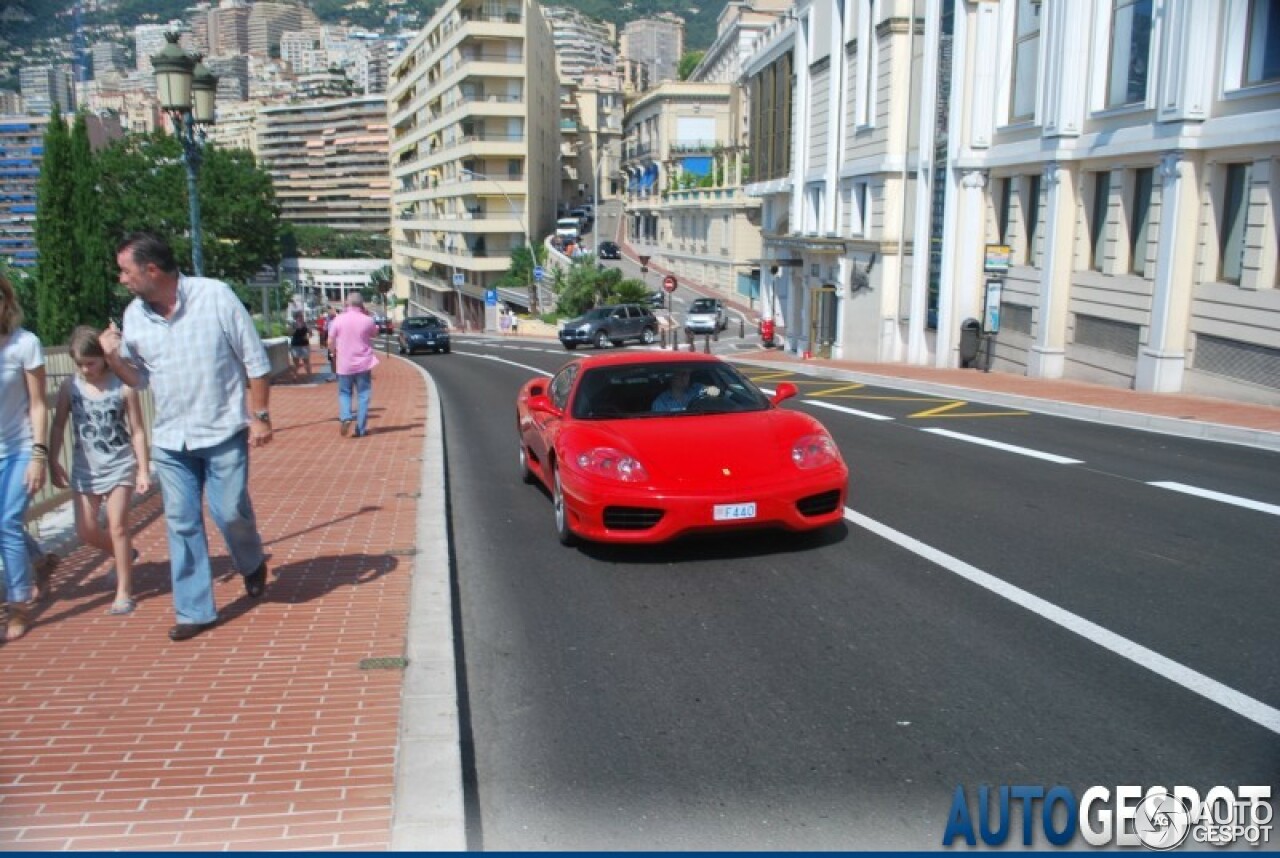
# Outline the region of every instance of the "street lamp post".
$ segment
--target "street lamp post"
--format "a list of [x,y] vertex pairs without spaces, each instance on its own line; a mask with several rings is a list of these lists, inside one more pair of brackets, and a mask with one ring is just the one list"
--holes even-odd
[[193,273],[203,277],[203,263],[201,217],[197,179],[202,160],[202,149],[206,135],[203,127],[213,124],[217,79],[203,63],[201,55],[188,53],[179,46],[180,33],[170,32],[165,34],[167,43],[164,49],[152,57],[161,109],[169,117],[175,135],[181,144],[187,177]]
[[[533,270],[538,264],[537,256],[533,244],[525,219],[517,213],[516,216],[525,237],[525,241],[531,255],[531,285],[529,290],[530,302],[530,312],[536,315],[540,309],[537,280],[533,278]],[[492,178],[485,174],[464,168],[460,168],[460,172],[475,179],[493,182],[503,196],[514,213],[514,204],[509,196],[496,179]],[[526,194],[525,198],[527,208],[528,195]]]

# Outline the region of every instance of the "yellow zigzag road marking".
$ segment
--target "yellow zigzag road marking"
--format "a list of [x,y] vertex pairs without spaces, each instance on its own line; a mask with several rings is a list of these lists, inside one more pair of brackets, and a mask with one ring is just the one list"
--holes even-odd
[[747,374],[752,381],[764,381],[790,377],[795,373],[788,371],[778,371],[776,372],[769,372],[759,375],[751,374]]
[[817,391],[811,391],[808,395],[817,397],[822,396],[833,396],[847,391],[860,389],[866,386],[860,383],[854,383],[846,385]]
[[1008,411],[1002,412],[969,412],[954,414],[950,412],[968,405],[967,401],[959,400],[945,403],[935,408],[922,411],[908,415],[908,418],[949,417],[964,417],[1027,416],[1027,412]]

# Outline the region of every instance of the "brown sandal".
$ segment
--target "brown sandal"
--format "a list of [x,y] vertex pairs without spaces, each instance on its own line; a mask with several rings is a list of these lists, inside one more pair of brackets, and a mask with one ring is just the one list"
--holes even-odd
[[61,560],[57,554],[51,552],[43,554],[40,559],[33,564],[34,574],[34,590],[31,602],[39,601],[50,593],[50,579],[53,571]]
[[11,642],[17,640],[27,632],[30,619],[30,609],[27,604],[17,603],[9,603],[7,607],[7,625],[5,637],[5,642]]

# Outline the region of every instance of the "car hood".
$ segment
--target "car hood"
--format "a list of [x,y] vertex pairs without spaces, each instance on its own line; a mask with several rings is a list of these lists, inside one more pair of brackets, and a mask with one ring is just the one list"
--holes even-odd
[[816,419],[798,412],[771,408],[767,411],[729,414],[692,414],[619,420],[578,422],[561,436],[562,454],[574,454],[598,446],[610,446],[641,461],[655,486],[708,485],[727,480],[743,483],[775,479],[781,474],[792,475],[798,473],[791,459],[791,447],[800,436],[826,431]]

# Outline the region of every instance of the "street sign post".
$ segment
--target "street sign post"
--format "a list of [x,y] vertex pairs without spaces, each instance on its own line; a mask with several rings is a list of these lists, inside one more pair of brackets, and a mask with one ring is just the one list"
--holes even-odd
[[669,293],[674,292],[677,287],[677,278],[673,275],[666,275],[663,279],[662,284],[665,291]]
[[638,259],[640,263],[641,273],[643,274],[648,272],[648,263],[651,257],[647,255],[638,255]]
[[540,265],[534,267],[533,273],[534,279],[539,282],[544,279],[545,273],[544,268]]
[[465,276],[462,272],[453,273],[453,286],[460,288],[465,285]]

